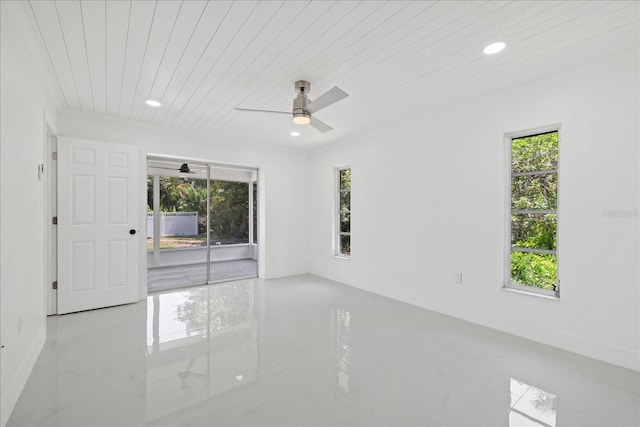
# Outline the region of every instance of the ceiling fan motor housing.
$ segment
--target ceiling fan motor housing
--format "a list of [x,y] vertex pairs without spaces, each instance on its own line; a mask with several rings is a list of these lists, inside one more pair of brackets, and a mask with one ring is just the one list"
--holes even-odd
[[297,97],[293,100],[293,114],[294,122],[300,124],[308,124],[310,120],[310,114],[305,110],[307,106],[310,102],[307,97],[306,93],[310,91],[310,83],[304,80],[300,80],[295,82],[295,88],[298,93]]

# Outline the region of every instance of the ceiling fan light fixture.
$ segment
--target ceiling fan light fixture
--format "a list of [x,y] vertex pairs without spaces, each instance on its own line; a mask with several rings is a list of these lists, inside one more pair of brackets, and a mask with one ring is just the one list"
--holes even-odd
[[301,125],[306,125],[310,123],[311,122],[310,115],[306,113],[294,113],[293,118],[293,123]]

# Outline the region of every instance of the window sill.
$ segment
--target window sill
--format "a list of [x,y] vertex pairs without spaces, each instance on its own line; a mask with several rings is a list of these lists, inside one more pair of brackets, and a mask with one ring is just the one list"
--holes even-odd
[[540,294],[542,293],[533,292],[525,290],[513,288],[506,287],[502,286],[502,291],[514,293],[527,295],[540,298],[549,300],[558,301],[560,300],[559,296]]
[[339,255],[335,254],[337,255],[333,255],[333,258],[339,259],[347,261],[350,261],[352,257],[343,255]]

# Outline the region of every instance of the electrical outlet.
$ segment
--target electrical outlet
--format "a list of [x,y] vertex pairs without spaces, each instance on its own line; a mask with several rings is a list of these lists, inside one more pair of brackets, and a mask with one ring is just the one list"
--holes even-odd
[[462,284],[463,282],[463,277],[462,273],[455,273],[455,284]]

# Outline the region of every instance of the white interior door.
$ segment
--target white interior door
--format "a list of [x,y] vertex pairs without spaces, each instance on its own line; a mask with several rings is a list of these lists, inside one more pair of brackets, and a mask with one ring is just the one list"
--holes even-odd
[[67,138],[58,138],[58,314],[80,311],[135,302],[138,298],[138,240],[140,237],[137,212],[138,194],[138,148],[125,145]]

